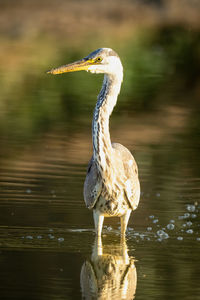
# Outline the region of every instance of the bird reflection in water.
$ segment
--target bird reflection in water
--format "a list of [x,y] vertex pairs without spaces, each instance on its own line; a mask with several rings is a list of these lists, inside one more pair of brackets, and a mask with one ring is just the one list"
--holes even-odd
[[112,299],[126,299],[126,300],[135,298],[136,287],[137,283],[137,274],[135,265],[133,257],[129,257],[127,245],[125,239],[120,245],[116,246],[112,244],[108,244],[103,247],[102,243],[101,238],[96,238],[94,244],[90,262],[89,260],[85,261],[82,267],[80,276],[82,295],[82,299],[107,299],[105,300]]

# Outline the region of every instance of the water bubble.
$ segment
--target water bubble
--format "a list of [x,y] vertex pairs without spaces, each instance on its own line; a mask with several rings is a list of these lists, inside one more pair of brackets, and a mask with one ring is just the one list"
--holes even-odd
[[193,233],[193,230],[192,229],[188,229],[187,231],[186,229],[186,233],[191,234]]
[[30,194],[32,192],[31,189],[27,189],[26,192],[26,193]]
[[38,234],[37,239],[42,239],[42,237],[43,236],[39,235]]
[[147,231],[152,231],[152,227],[147,227]]
[[187,221],[189,222],[186,222],[186,224],[188,227],[192,226],[192,222],[191,221]]
[[158,230],[157,232],[157,236],[158,234],[159,238],[164,239],[168,239],[169,237],[169,236],[166,232],[162,230]]
[[150,219],[154,219],[156,217],[154,215],[150,215],[149,217]]
[[159,230],[155,233],[159,236],[161,236],[165,234],[164,230],[160,229],[162,230]]
[[55,238],[52,234],[48,234],[48,236],[50,239],[54,239]]
[[175,225],[170,223],[170,224],[167,225],[167,229],[169,230],[173,230],[175,227]]
[[189,218],[190,217],[190,213],[185,213],[184,216],[184,218]]
[[161,242],[163,240],[160,238],[158,238],[157,241]]
[[[129,231],[134,231],[134,228],[129,227],[128,230]],[[120,228],[119,227],[119,229],[120,229]]]
[[108,231],[112,231],[112,227],[110,226],[108,226],[107,229]]
[[159,197],[160,197],[160,193],[156,193],[156,196]]
[[195,205],[188,204],[186,207],[189,212],[194,212],[196,208]]
[[200,237],[197,237],[196,240],[199,241],[200,241]]
[[175,220],[171,219],[173,220],[168,221],[171,223],[175,223]]
[[32,240],[33,238],[34,237],[29,235],[27,236],[26,237],[26,238]]
[[135,236],[139,236],[139,233],[135,232],[134,235]]
[[59,238],[58,239],[59,242],[64,242],[64,238],[61,237]]
[[51,228],[49,228],[49,232],[53,232],[54,230]]
[[182,241],[183,239],[183,237],[182,236],[178,236],[177,239],[177,240]]
[[153,222],[154,224],[158,223],[158,219],[154,219]]
[[186,213],[182,216],[179,216],[178,219],[180,220],[185,219],[190,217],[190,213]]
[[191,214],[191,218],[196,218],[198,216],[195,214]]

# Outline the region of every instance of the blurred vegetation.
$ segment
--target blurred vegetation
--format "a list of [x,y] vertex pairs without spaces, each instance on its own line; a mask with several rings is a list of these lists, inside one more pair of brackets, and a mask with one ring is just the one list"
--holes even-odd
[[[2,88],[0,98],[1,112],[0,129],[2,134],[8,135],[17,133],[16,125],[21,133],[22,128],[25,136],[29,136],[48,127],[53,122],[61,121],[70,123],[79,122],[90,114],[95,103],[95,100],[101,85],[102,77],[81,73],[53,77],[45,74],[45,70],[49,68],[73,61],[87,55],[88,51],[80,49],[75,50],[65,46],[62,46],[58,56],[54,58],[50,57],[43,60],[39,57],[39,67],[35,61],[22,65],[22,69],[12,70],[1,69],[0,83]],[[120,52],[125,71],[124,81],[120,98],[119,105],[116,109],[118,112],[124,109],[144,110],[153,108],[157,105],[160,105],[167,100],[168,102],[187,102],[190,96],[190,102],[199,103],[200,69],[200,32],[196,31],[192,32],[178,26],[165,26],[157,29],[148,29],[139,31],[124,47]],[[45,52],[43,49],[43,54],[45,57]]]
[[4,143],[3,147],[7,148],[6,143],[18,138],[31,141],[35,136],[41,135],[52,127],[61,122],[69,132],[73,131],[82,126],[88,126],[97,95],[101,85],[102,76],[80,73],[51,77],[44,72],[51,68],[81,58],[96,48],[104,46],[113,48],[120,54],[124,68],[124,80],[119,101],[115,111],[116,116],[125,112],[133,113],[145,113],[167,104],[190,105],[190,109],[196,114],[199,110],[200,88],[200,31],[198,14],[199,4],[195,1],[186,1],[180,6],[177,1],[124,1],[123,5],[120,1],[104,1],[100,4],[89,0],[83,4],[78,1],[66,1],[60,0],[55,4],[52,0],[38,1],[26,1],[20,0],[16,2],[8,1],[1,1],[0,8],[1,23],[0,34],[1,47],[0,52],[0,82],[1,86],[0,105],[0,135]]

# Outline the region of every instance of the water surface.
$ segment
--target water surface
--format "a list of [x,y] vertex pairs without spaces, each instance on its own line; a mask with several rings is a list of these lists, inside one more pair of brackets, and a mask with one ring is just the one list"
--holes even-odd
[[[193,115],[183,106],[165,106],[145,114],[137,114],[134,110],[130,112],[123,111],[122,115],[114,114],[112,120],[112,139],[125,145],[134,153],[138,163],[141,183],[141,199],[139,207],[131,216],[128,228],[126,246],[120,245],[119,226],[119,219],[106,219],[103,233],[101,250],[94,255],[95,241],[92,213],[85,208],[82,192],[87,163],[91,154],[90,120],[92,112],[88,113],[88,120],[85,125],[73,131],[70,130],[70,123],[57,121],[55,126],[41,135],[36,134],[30,143],[19,134],[10,139],[2,136],[1,141],[8,149],[7,154],[3,147],[0,162],[0,251],[1,269],[0,274],[1,282],[0,293],[2,299],[77,299],[91,297],[104,299],[105,295],[113,295],[118,299],[170,299],[195,299],[199,299],[200,292],[199,283],[199,275],[200,225],[199,221],[200,169],[198,129],[192,121]],[[125,264],[126,270],[122,269]]]

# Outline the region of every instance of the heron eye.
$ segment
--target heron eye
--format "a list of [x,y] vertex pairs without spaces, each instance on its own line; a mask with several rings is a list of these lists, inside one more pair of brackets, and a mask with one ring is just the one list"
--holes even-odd
[[96,60],[97,63],[102,61],[102,58],[101,57],[97,57]]

